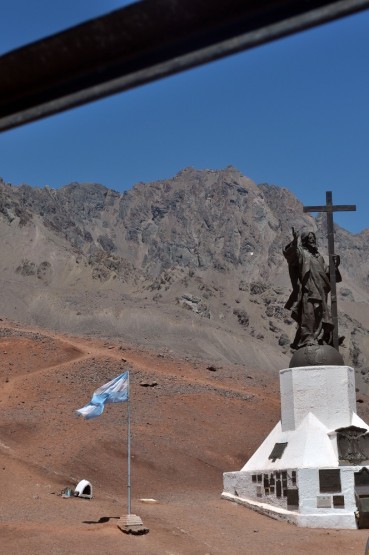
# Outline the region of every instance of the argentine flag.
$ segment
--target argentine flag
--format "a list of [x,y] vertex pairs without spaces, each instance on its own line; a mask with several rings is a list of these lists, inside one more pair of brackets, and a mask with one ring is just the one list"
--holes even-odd
[[95,390],[95,391],[90,402],[80,409],[75,411],[86,419],[91,419],[101,415],[104,409],[105,403],[115,403],[128,401],[129,397],[129,372],[126,371],[109,382]]

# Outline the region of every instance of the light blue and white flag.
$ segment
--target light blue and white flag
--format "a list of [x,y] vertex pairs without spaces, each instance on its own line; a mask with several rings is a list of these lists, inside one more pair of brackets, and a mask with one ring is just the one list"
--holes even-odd
[[128,401],[129,397],[129,372],[126,371],[109,382],[95,390],[95,391],[90,402],[80,409],[75,411],[86,419],[91,419],[101,415],[104,409],[105,403],[115,403]]

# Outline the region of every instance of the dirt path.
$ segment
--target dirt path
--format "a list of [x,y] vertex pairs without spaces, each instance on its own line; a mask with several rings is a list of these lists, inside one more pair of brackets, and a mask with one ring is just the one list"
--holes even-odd
[[[364,553],[368,531],[307,530],[273,520],[221,499],[223,472],[241,468],[279,418],[278,380],[236,367],[209,369],[206,364],[196,366],[165,353],[152,353],[109,341],[55,334],[0,321],[0,486],[1,492],[0,555],[70,555],[78,553],[113,555],[120,553],[139,555],[238,555],[284,554],[344,555]],[[131,371],[132,423],[132,511],[140,516],[150,531],[146,536],[127,536],[117,528],[117,519],[127,513],[127,484],[126,405],[109,406],[100,418],[87,422],[75,417],[75,410],[87,402],[95,388],[116,375],[127,365]],[[94,499],[61,498],[60,493],[65,486],[74,487],[80,479],[88,479],[93,485]],[[156,499],[155,504],[141,499]]]

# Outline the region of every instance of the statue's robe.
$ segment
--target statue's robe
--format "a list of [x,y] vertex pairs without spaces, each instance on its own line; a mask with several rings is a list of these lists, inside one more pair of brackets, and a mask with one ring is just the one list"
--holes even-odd
[[[327,301],[328,294],[331,290],[329,274],[329,268],[318,251],[312,252],[305,247],[292,242],[284,249],[283,253],[289,264],[289,269],[293,290],[284,308],[291,309],[291,315],[298,325],[296,336],[292,348],[300,348],[304,346],[318,344],[332,344],[332,332],[334,327]],[[342,279],[338,269],[336,269],[336,281],[340,283]]]

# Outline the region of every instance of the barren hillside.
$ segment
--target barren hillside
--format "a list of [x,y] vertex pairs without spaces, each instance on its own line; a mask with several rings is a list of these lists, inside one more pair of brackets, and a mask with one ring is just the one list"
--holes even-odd
[[[287,365],[290,357],[289,345],[294,335],[294,324],[284,306],[290,291],[287,265],[282,255],[283,246],[291,239],[291,226],[297,229],[312,228],[317,232],[321,251],[326,254],[325,218],[316,220],[303,212],[301,203],[286,189],[267,184],[257,185],[234,168],[229,167],[219,171],[188,168],[168,180],[151,183],[139,183],[121,195],[101,185],[72,183],[58,190],[0,183],[0,229],[2,240],[0,263],[0,317],[59,331],[125,340],[137,345],[186,357],[189,361],[213,364],[238,364],[275,374]],[[336,250],[341,255],[343,280],[338,289],[340,332],[345,338],[342,354],[346,363],[354,367],[357,373],[357,384],[361,391],[367,391],[369,375],[369,289],[368,230],[355,236],[336,226]]]
[[[92,555],[126,553],[140,555],[258,555],[267,552],[273,555],[297,554],[332,555],[363,552],[367,538],[366,530],[350,531],[301,529],[289,524],[275,521],[220,498],[223,472],[240,468],[279,419],[279,400],[277,375],[241,365],[210,366],[204,363],[192,363],[164,351],[155,352],[121,341],[117,342],[55,333],[2,320],[0,324],[0,482],[1,492],[0,553],[6,555],[70,555],[82,552]],[[139,515],[150,532],[142,537],[123,534],[117,527],[117,520],[127,513],[127,404],[109,405],[101,417],[88,421],[76,418],[74,411],[88,401],[93,390],[123,370],[129,368],[131,379],[132,448],[132,512]],[[88,479],[93,487],[93,499],[63,498],[60,494],[65,487],[74,488],[81,479]],[[368,419],[367,397],[360,396],[359,410],[362,417]]]
[[[97,184],[70,184],[60,189],[15,187],[0,181],[0,229],[2,240],[0,263],[0,480],[1,494],[0,553],[6,555],[70,555],[84,551],[92,555],[126,553],[140,555],[241,555],[313,553],[319,555],[362,553],[367,539],[366,531],[305,530],[276,521],[220,499],[223,472],[240,469],[280,418],[278,371],[288,366],[294,325],[284,306],[291,286],[281,248],[290,240],[291,227],[315,229],[324,254],[324,220],[302,214],[302,205],[288,190],[264,184],[259,186],[230,167],[220,171],[185,169],[170,180],[147,184],[140,183],[122,195]],[[358,412],[368,422],[369,335],[367,231],[355,236],[336,227],[337,252],[341,253],[343,282],[339,287],[340,333],[346,337],[342,352],[345,362],[356,369]],[[102,416],[89,422],[76,418],[75,410],[89,401],[92,391],[126,369],[130,370],[132,429],[132,512],[139,515],[150,532],[143,536],[129,536],[118,530],[117,521],[127,513],[127,405],[109,405]],[[67,487],[74,489],[82,478],[92,482],[93,500],[62,497],[61,492]]]

